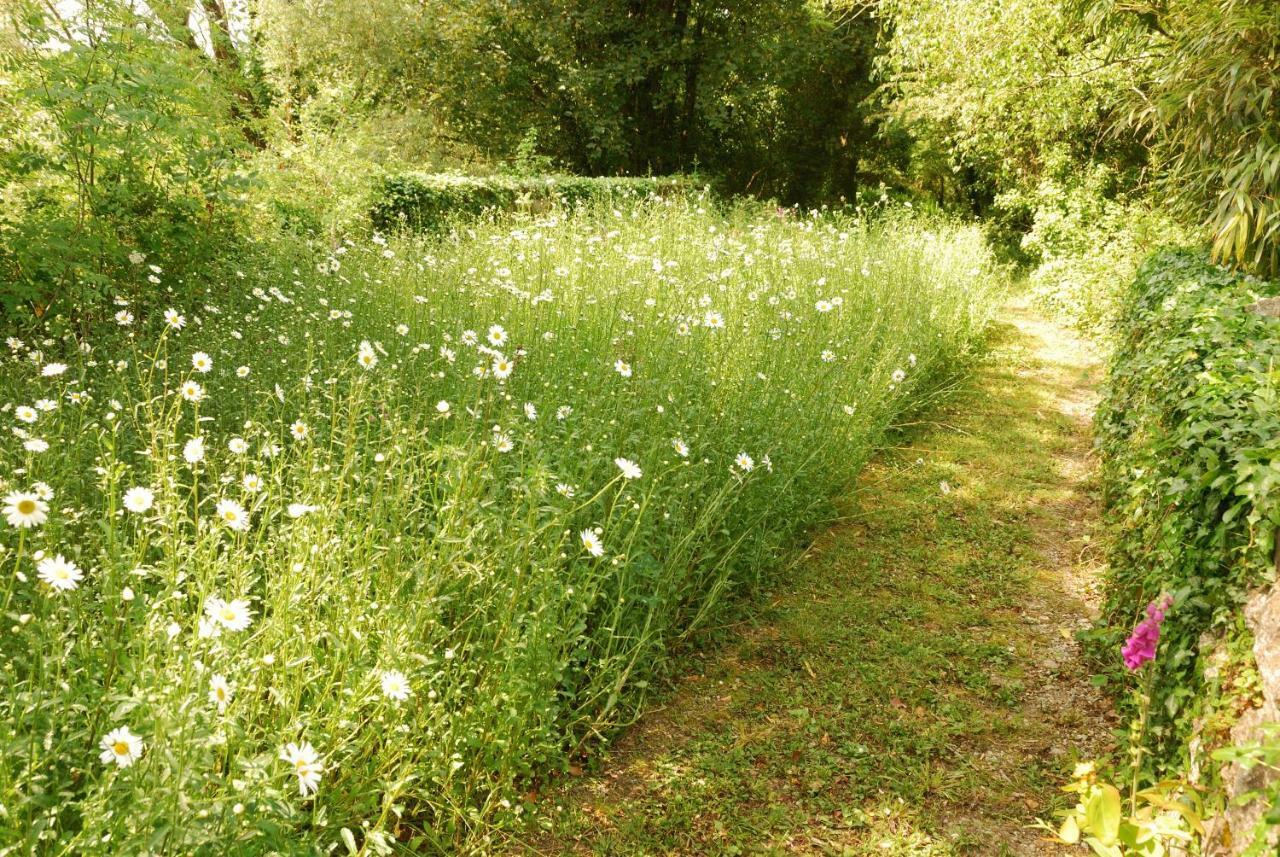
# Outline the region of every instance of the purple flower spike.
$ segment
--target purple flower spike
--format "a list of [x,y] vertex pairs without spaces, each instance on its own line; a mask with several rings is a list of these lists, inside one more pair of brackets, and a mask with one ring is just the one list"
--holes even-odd
[[1172,606],[1173,598],[1167,595],[1151,603],[1146,607],[1147,618],[1138,623],[1133,632],[1122,648],[1122,654],[1125,665],[1130,671],[1135,671],[1148,662],[1154,660],[1159,640],[1160,628],[1166,612]]

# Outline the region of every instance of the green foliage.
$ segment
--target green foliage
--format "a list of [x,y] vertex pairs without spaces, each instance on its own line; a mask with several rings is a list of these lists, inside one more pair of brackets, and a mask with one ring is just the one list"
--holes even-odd
[[588,175],[648,175],[698,171],[733,189],[807,202],[853,196],[879,161],[870,141],[877,124],[864,98],[872,91],[870,67],[881,22],[866,4],[849,0],[664,0],[657,2],[578,0],[479,0],[471,3],[333,0],[319,5],[269,1],[261,11],[268,76],[280,91],[276,113],[287,135],[295,132],[311,101],[338,93],[346,113],[385,116],[404,105],[429,118],[417,130],[388,128],[400,149],[428,139],[462,159],[478,159],[491,171],[521,159],[521,145],[535,140],[538,163],[517,168],[517,173],[548,172],[547,166]]
[[888,111],[916,138],[911,167],[913,183],[922,191],[977,213],[987,214],[997,193],[1030,192],[1058,163],[1086,164],[1097,159],[1128,170],[1136,161],[1125,145],[1100,146],[1107,112],[1129,80],[1123,68],[1105,63],[1107,45],[1074,22],[1062,0],[892,0],[883,7],[893,26],[880,62]]
[[6,54],[2,71],[16,96],[0,114],[0,302],[7,313],[55,308],[78,315],[90,314],[113,297],[136,298],[148,292],[148,270],[136,261],[141,256],[178,276],[197,272],[222,252],[233,229],[239,183],[235,153],[241,137],[226,124],[227,105],[207,79],[201,55],[156,36],[145,21],[122,3],[100,2],[73,21],[53,18],[40,7],[21,3],[10,9],[8,21],[14,50]]
[[1119,668],[1119,645],[1144,605],[1164,591],[1175,596],[1177,605],[1165,618],[1155,671],[1149,734],[1157,765],[1167,770],[1183,763],[1184,744],[1202,702],[1198,698],[1204,681],[1202,635],[1210,631],[1233,633],[1248,590],[1271,578],[1276,525],[1280,524],[1280,352],[1279,321],[1249,309],[1260,297],[1280,293],[1280,286],[1210,265],[1199,253],[1166,250],[1145,263],[1120,308],[1116,345],[1096,426],[1111,539],[1103,625],[1093,636],[1102,660]]
[[529,177],[498,175],[483,177],[443,174],[404,173],[386,177],[381,182],[370,209],[370,219],[375,228],[382,230],[409,229],[423,231],[443,231],[453,223],[487,214],[526,208],[545,209],[553,205],[622,205],[653,196],[679,196],[696,190],[696,180],[684,176],[619,178],[560,175]]
[[[1056,853],[1020,828],[1028,805],[1055,806],[1057,756],[1040,752],[1047,734],[1106,736],[1099,698],[1086,690],[1077,653],[1053,649],[1057,688],[1079,687],[1070,705],[1027,705],[1036,684],[1029,671],[1046,652],[1045,637],[1081,611],[1077,593],[1059,589],[1060,574],[1092,562],[1071,549],[1093,521],[1058,513],[1065,505],[1089,507],[1090,485],[1062,480],[1063,461],[1087,464],[1090,432],[1068,413],[1069,402],[1088,391],[1090,355],[1063,331],[1037,325],[1033,332],[1002,323],[993,330],[971,375],[959,381],[942,408],[911,418],[912,427],[876,456],[853,493],[837,503],[844,524],[829,528],[773,588],[766,605],[751,604],[751,633],[732,625],[713,638],[716,648],[677,673],[683,678],[650,719],[628,735],[625,748],[606,758],[596,781],[569,780],[544,796],[566,810],[553,816],[555,838],[534,840],[546,855],[750,855],[799,853],[907,857]],[[1030,596],[1044,605],[1035,623],[1019,608]]]
[[1082,173],[1068,167],[1063,178],[1046,177],[1029,193],[1010,192],[997,201],[997,206],[1025,206],[1031,213],[1031,226],[1021,238],[1020,248],[1032,269],[1027,277],[1038,305],[1096,337],[1107,337],[1121,293],[1131,283],[1141,262],[1159,247],[1189,243],[1195,236],[1142,198],[1118,193],[1114,172],[1100,165]]
[[1171,0],[1159,3],[1101,1],[1085,3],[1097,33],[1119,32],[1121,49],[1138,66],[1137,86],[1122,90],[1125,121],[1151,144],[1161,183],[1191,222],[1203,221],[1211,231],[1215,258],[1252,267],[1263,273],[1280,273],[1280,18],[1273,0]]
[[[673,645],[719,617],[728,599],[761,584],[828,509],[893,422],[934,396],[974,346],[1003,281],[974,228],[899,215],[868,224],[842,216],[797,218],[760,204],[717,210],[696,199],[675,198],[545,217],[490,219],[447,237],[412,235],[313,245],[296,240],[263,244],[226,287],[187,290],[180,317],[145,309],[79,339],[50,315],[34,339],[9,340],[0,382],[16,428],[0,446],[4,507],[0,708],[0,840],[24,853],[315,854],[337,849],[435,854],[489,853],[489,834],[545,810],[528,792],[634,717]],[[316,795],[303,795],[289,743],[313,745],[322,768]],[[143,739],[141,755],[120,767],[102,737],[122,726]],[[14,525],[26,490],[46,506],[46,520],[20,530]],[[55,589],[48,574],[64,560],[84,570],[79,586]],[[152,504],[124,500],[130,488],[150,488]],[[217,675],[232,688],[227,706],[219,705]],[[216,599],[239,604],[225,618]]]
[[1085,845],[1098,857],[1162,857],[1183,852],[1204,829],[1201,820],[1204,812],[1199,794],[1183,781],[1167,780],[1141,790],[1133,789],[1126,801],[1119,789],[1098,772],[1093,762],[1077,765],[1072,782],[1062,789],[1077,796],[1077,805],[1058,814],[1063,819],[1057,828],[1042,824],[1060,843]]

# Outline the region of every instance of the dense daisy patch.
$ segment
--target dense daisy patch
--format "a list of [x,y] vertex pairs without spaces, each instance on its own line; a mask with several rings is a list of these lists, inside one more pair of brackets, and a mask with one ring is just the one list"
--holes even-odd
[[119,306],[98,331],[17,331],[8,339],[0,383],[3,598],[3,680],[0,684],[0,839],[25,853],[387,853],[401,848],[436,854],[482,848],[491,831],[546,816],[537,787],[633,717],[672,646],[722,612],[730,597],[760,584],[823,514],[900,415],[925,403],[958,369],[981,331],[1001,279],[976,229],[903,216],[868,222],[836,215],[801,216],[755,205],[714,212],[695,199],[480,224],[452,237],[355,239],[322,248],[275,244],[198,300],[155,265],[148,275],[175,295],[170,307]]

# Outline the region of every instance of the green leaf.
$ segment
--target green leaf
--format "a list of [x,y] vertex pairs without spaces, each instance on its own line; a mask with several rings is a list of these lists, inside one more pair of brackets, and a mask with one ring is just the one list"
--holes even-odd
[[1113,785],[1103,784],[1091,796],[1086,806],[1086,822],[1085,829],[1105,845],[1115,844],[1118,836],[1121,818],[1121,799],[1118,791]]

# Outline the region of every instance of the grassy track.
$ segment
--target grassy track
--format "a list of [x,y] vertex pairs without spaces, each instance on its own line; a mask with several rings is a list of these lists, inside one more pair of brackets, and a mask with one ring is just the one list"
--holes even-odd
[[822,535],[752,626],[734,630],[734,642],[693,667],[663,708],[637,726],[602,764],[602,772],[541,797],[560,804],[553,832],[515,847],[526,854],[1054,854],[1026,825],[1054,808],[1055,786],[1076,754],[1097,753],[1109,739],[1107,706],[1092,689],[1071,634],[1089,615],[1094,580],[1097,513],[1088,423],[1099,365],[1088,347],[1016,305],[994,330],[991,352],[965,391],[905,445],[866,469],[844,520]]

